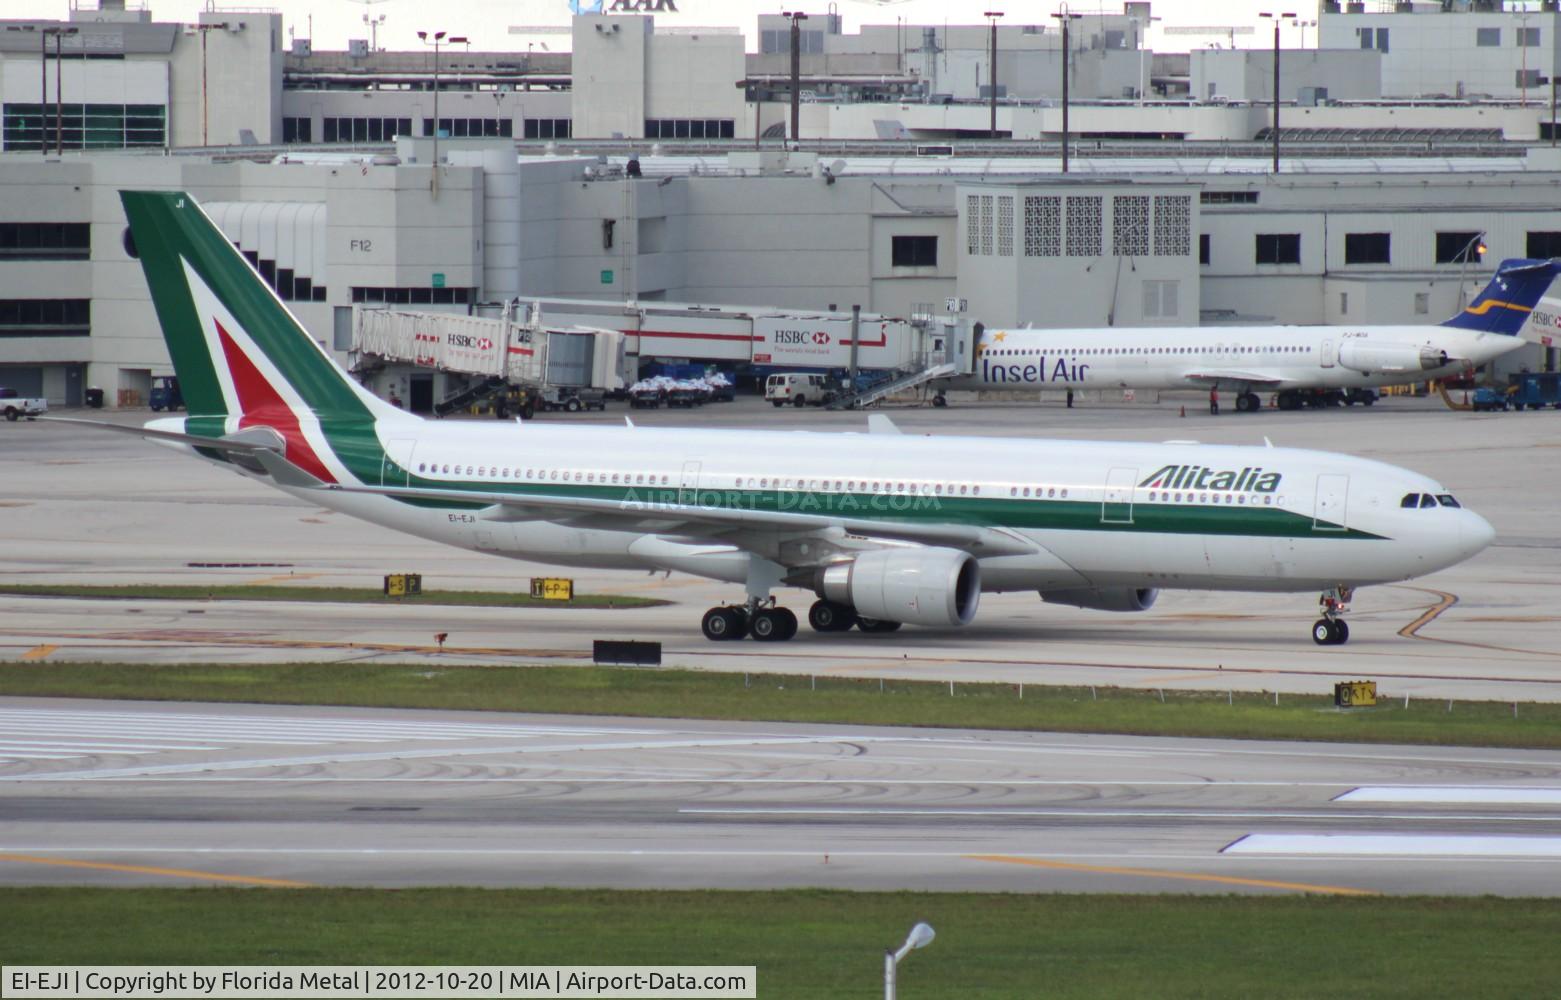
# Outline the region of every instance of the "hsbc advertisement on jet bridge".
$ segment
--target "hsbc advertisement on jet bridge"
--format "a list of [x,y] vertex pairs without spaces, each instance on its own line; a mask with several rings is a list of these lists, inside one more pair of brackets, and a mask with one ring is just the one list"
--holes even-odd
[[[760,365],[820,368],[847,367],[851,360],[851,322],[849,318],[755,317],[753,321],[753,363]],[[859,325],[858,364],[864,367],[879,367],[885,364],[889,323],[880,319],[864,320]]]

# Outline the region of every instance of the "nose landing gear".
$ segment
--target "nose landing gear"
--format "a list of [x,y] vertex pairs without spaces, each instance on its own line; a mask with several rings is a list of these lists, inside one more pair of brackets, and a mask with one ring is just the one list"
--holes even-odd
[[1312,638],[1317,645],[1341,645],[1349,640],[1349,626],[1342,616],[1349,611],[1348,603],[1353,593],[1353,588],[1340,585],[1323,592],[1319,599],[1319,603],[1323,609],[1323,617],[1314,623],[1312,630]]

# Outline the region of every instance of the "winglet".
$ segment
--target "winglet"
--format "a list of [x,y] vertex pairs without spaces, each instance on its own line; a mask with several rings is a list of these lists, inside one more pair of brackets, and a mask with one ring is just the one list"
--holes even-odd
[[875,413],[868,416],[868,429],[870,434],[883,434],[898,435],[902,433],[890,417],[884,414]]
[[292,463],[276,452],[269,450],[258,450],[253,453],[253,457],[273,479],[278,486],[287,487],[313,489],[325,488],[328,484]]

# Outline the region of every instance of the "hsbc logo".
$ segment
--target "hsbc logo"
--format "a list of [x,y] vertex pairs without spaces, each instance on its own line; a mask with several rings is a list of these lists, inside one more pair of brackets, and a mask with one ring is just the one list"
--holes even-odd
[[776,329],[773,334],[773,342],[778,345],[809,345],[826,346],[831,343],[831,336],[825,331],[812,331],[789,329]]

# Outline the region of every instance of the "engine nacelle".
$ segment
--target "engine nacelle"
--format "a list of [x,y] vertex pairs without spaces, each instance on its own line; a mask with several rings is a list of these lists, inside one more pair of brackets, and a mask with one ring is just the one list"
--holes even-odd
[[1365,373],[1427,371],[1447,365],[1452,361],[1445,352],[1429,346],[1377,343],[1366,340],[1347,339],[1338,348],[1338,362],[1344,367]]
[[1087,609],[1117,612],[1142,612],[1152,607],[1158,597],[1158,588],[1106,587],[1043,591],[1039,592],[1043,602],[1068,605]]
[[852,606],[862,617],[929,626],[962,626],[974,619],[981,595],[979,563],[968,553],[950,548],[930,547],[926,548],[877,550],[860,553],[853,560],[825,567],[819,575],[817,591],[825,599]]

